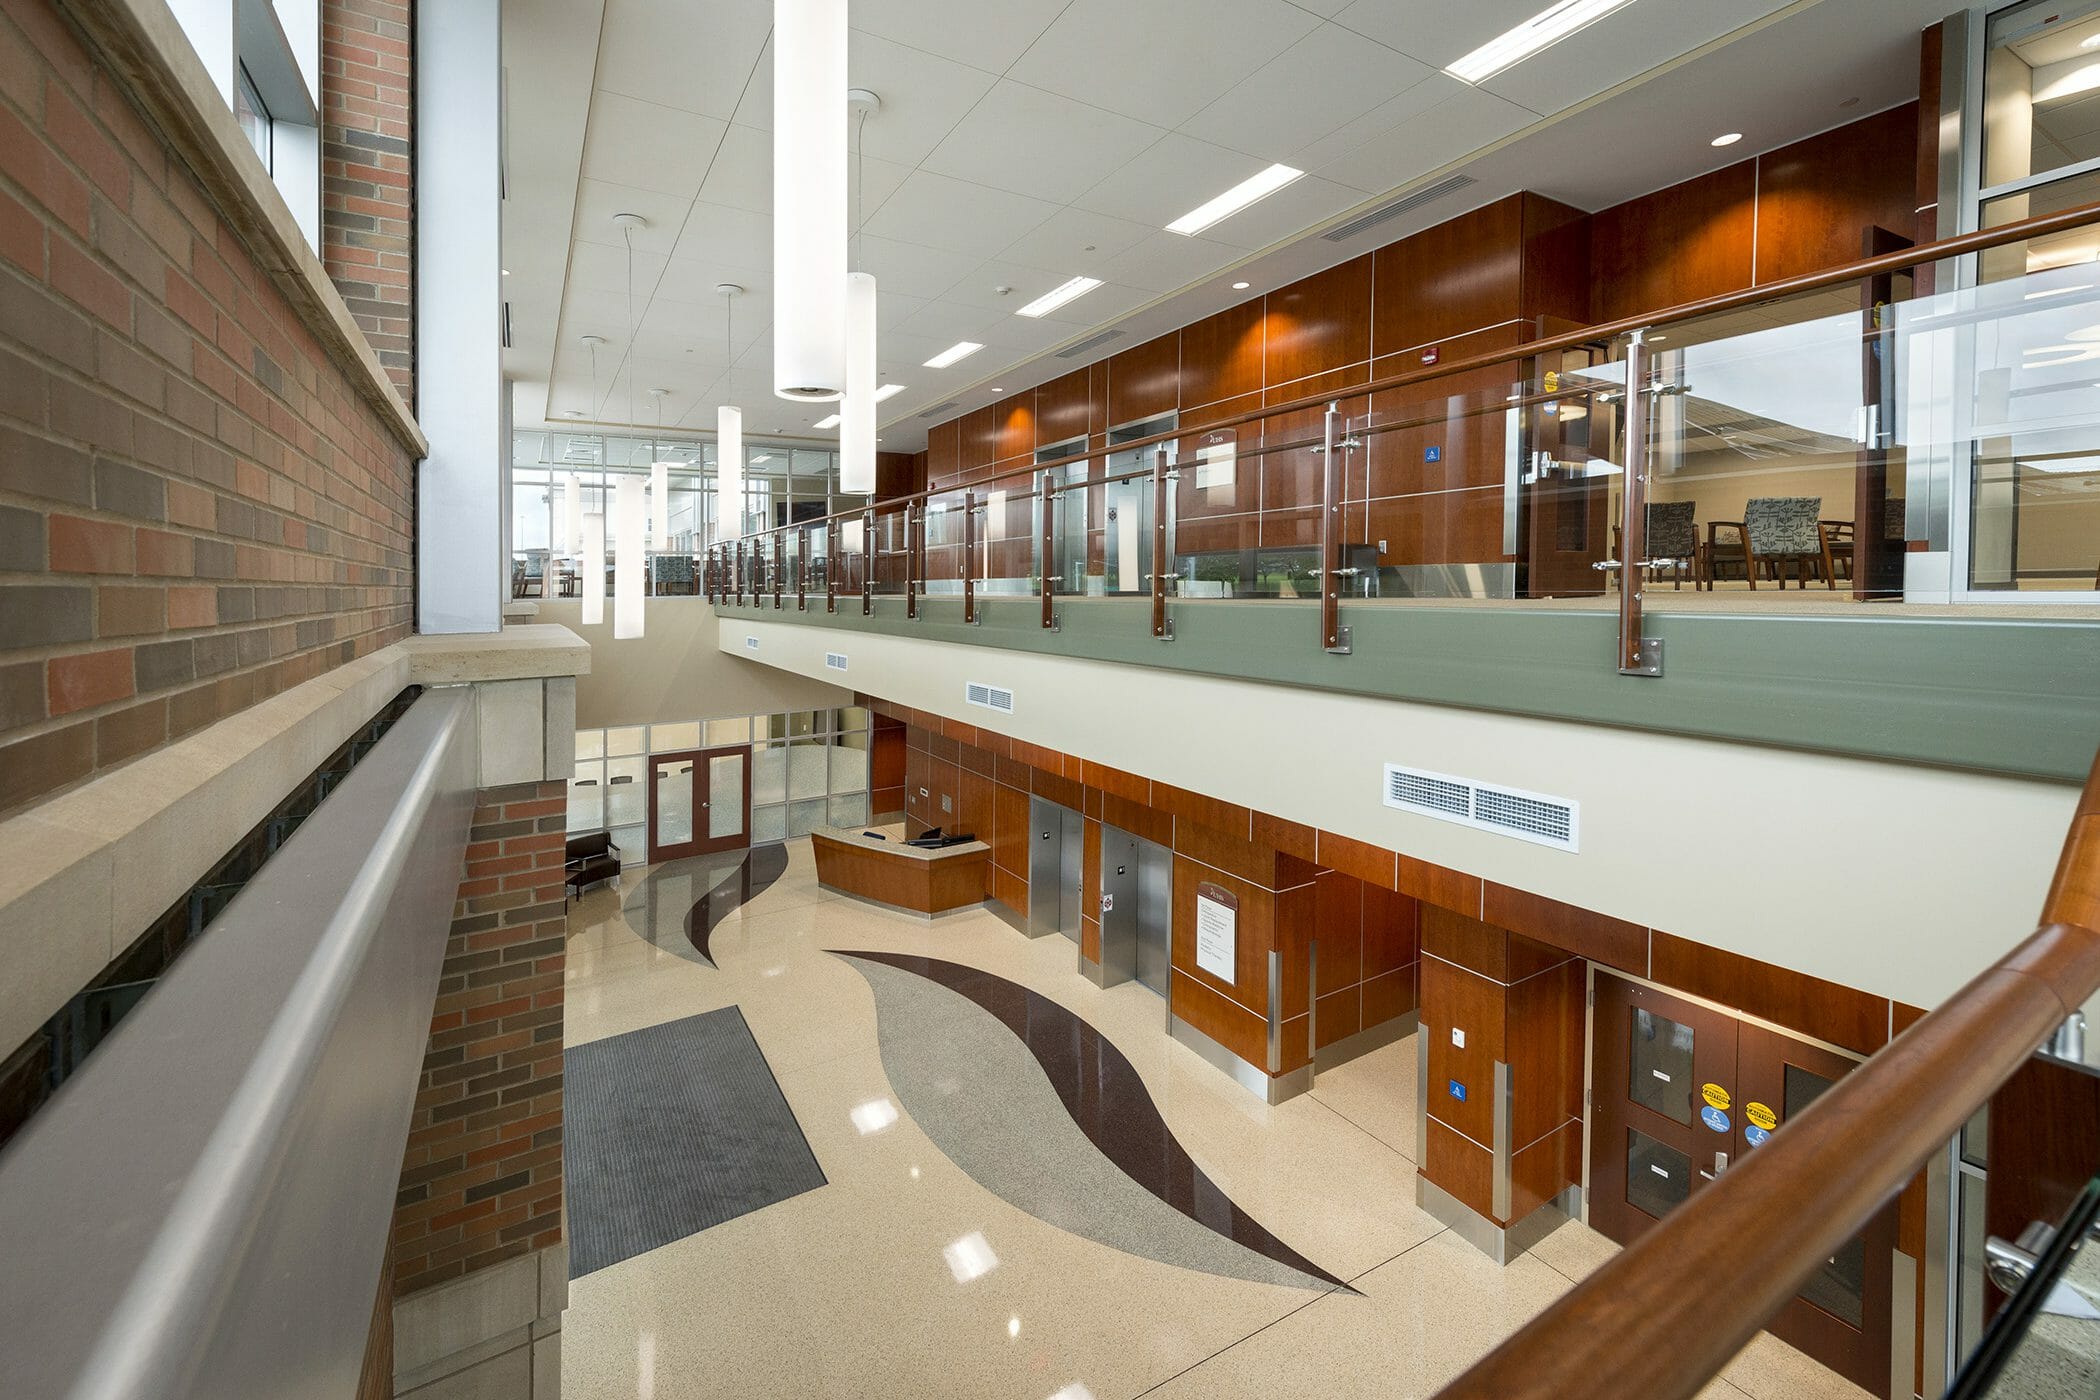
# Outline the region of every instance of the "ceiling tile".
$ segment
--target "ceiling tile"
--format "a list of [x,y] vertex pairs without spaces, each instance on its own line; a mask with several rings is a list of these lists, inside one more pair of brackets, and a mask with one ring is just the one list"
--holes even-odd
[[907,335],[925,337],[939,342],[944,347],[961,340],[983,341],[985,331],[1001,319],[1002,313],[995,310],[937,299],[926,304],[899,324],[898,331]]
[[1314,175],[1306,175],[1257,203],[1204,231],[1203,238],[1244,250],[1251,250],[1282,242],[1365,201],[1364,191]]
[[753,71],[772,25],[772,6],[765,0],[708,0],[702,24],[683,0],[607,0],[597,59],[596,87],[728,121]]
[[1027,50],[1044,28],[1064,9],[1068,0],[1004,0],[992,5],[979,0],[855,0],[850,13],[853,28],[993,73],[1002,72]]
[[1317,17],[1285,0],[1104,0],[1074,0],[1007,74],[1020,81],[1163,127],[1176,127],[1219,98],[1319,24]]
[[1073,201],[1078,207],[1158,229],[1263,169],[1266,163],[1260,159],[1172,132]]
[[584,176],[691,198],[708,170],[727,127],[724,121],[601,90],[593,95],[582,169]]
[[1269,160],[1298,164],[1294,157],[1309,144],[1369,112],[1431,74],[1428,67],[1333,24],[1323,24],[1181,126],[1185,134]]
[[[624,294],[630,287],[628,258],[625,248],[598,243],[579,242],[573,245],[567,285],[572,289]],[[645,297],[656,287],[668,261],[662,254],[636,251],[632,265],[632,287],[637,297]]]
[[1463,5],[1406,3],[1395,4],[1392,0],[1356,0],[1332,17],[1336,22],[1439,70],[1547,7],[1545,0],[1469,0]]
[[924,169],[1065,204],[1165,134],[1160,128],[1024,84],[1001,79],[924,160]]
[[1102,272],[1114,283],[1157,293],[1174,291],[1241,257],[1241,250],[1205,239],[1158,231],[1143,242],[1107,262]]
[[883,205],[867,219],[865,227],[870,235],[975,255],[980,258],[991,257],[1058,211],[1055,204],[1028,196],[953,179],[921,169],[913,173]]
[[1290,164],[1309,171],[1318,169],[1335,159],[1450,98],[1471,90],[1466,84],[1434,70],[1369,111],[1299,150]]
[[[917,166],[991,87],[996,76],[923,50],[855,29],[849,36],[848,84],[876,92],[882,98],[882,109],[868,117],[863,134],[863,148],[869,157]],[[771,46],[735,113],[736,124],[770,131],[774,117]]]
[[[687,215],[672,256],[680,260],[708,264],[720,263],[741,267],[770,267],[772,263],[772,221],[766,214],[696,201]],[[715,280],[739,280],[734,278],[719,278]]]
[[1537,121],[1536,114],[1484,91],[1469,87],[1427,111],[1405,122],[1319,169],[1320,176],[1363,190],[1380,191],[1392,189]]
[[[575,240],[623,248],[630,242],[636,250],[668,255],[675,243],[689,203],[685,197],[587,178],[578,181],[573,232]],[[627,234],[612,221],[614,215],[624,212],[641,215],[648,224]]]
[[[773,140],[769,130],[739,125],[729,126],[720,151],[699,190],[699,198],[706,202],[767,214],[771,213],[773,192]],[[849,193],[855,169],[861,170],[865,183],[862,195],[866,209],[878,208],[910,172],[910,167],[868,156],[856,163],[849,155]]]
[[879,294],[892,291],[923,299],[941,296],[979,261],[972,256],[915,243],[902,242],[870,233],[856,240],[861,265],[877,278]]
[[695,304],[719,305],[721,298],[716,289],[723,282],[735,283],[750,293],[770,293],[772,286],[771,266],[737,264],[718,258],[700,259],[674,257],[665,266],[655,286],[655,297]]
[[1066,207],[1001,251],[1000,260],[1041,268],[1067,268],[1073,272],[1099,276],[1094,267],[1148,237],[1157,228],[1074,207]]
[[1483,84],[1484,89],[1543,114],[1557,112],[1782,8],[1786,0],[1739,0],[1725,5],[1671,5],[1631,7],[1608,16]]

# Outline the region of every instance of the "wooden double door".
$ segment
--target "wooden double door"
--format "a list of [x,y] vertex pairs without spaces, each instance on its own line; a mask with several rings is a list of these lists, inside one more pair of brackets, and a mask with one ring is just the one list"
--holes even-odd
[[649,757],[647,859],[650,863],[745,847],[749,844],[752,752],[748,745],[656,754]]
[[[1595,980],[1589,1213],[1592,1226],[1620,1244],[1630,1243],[1782,1128],[1855,1065],[1855,1059],[1729,1013],[1600,971]],[[1766,1329],[1874,1394],[1887,1394],[1891,1371],[1892,1255],[1896,1240],[1896,1206],[1892,1203],[1859,1235],[1830,1257]]]

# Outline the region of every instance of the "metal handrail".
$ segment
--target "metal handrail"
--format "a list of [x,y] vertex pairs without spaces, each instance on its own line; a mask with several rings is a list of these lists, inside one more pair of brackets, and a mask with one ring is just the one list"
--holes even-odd
[[1607,1400],[1633,1394],[1665,1400],[1695,1395],[1836,1250],[1860,1231],[2066,1019],[2100,989],[2100,759],[2096,759],[2068,832],[2037,931],[1828,1091],[1757,1150],[1682,1205],[1439,1394],[1443,1400]]
[[30,1400],[253,1400],[296,1394],[352,1394],[357,1387],[393,1217],[397,1186],[473,810],[477,723],[472,690],[446,687],[420,697],[0,1159],[0,1355],[7,1356],[7,1394]]

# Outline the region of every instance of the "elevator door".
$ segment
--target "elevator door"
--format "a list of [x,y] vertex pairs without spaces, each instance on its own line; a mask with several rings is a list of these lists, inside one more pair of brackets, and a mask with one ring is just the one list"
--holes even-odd
[[1076,812],[1042,798],[1031,798],[1029,878],[1029,931],[1032,937],[1059,931],[1077,942],[1080,936],[1084,833],[1084,819]]
[[[1843,1055],[1714,1008],[1600,972],[1595,987],[1589,1223],[1614,1241],[1630,1243],[1805,1108],[1855,1063]],[[1896,1207],[1892,1202],[1853,1240],[1836,1252],[1765,1329],[1876,1394],[1887,1394],[1890,1371],[1891,1289]]]
[[1171,853],[1161,846],[1109,825],[1102,828],[1101,876],[1102,986],[1135,980],[1162,996],[1167,994],[1171,916]]
[[1139,866],[1138,894],[1137,979],[1162,997],[1168,996],[1171,953],[1172,899],[1172,856],[1167,849],[1152,842],[1138,838]]

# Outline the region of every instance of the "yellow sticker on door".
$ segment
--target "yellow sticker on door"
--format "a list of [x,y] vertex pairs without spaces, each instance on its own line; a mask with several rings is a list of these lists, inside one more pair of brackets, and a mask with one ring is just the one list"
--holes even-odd
[[1710,1082],[1701,1086],[1701,1095],[1705,1103],[1712,1108],[1725,1111],[1732,1105],[1729,1093],[1721,1086]]
[[1769,1106],[1759,1102],[1751,1101],[1745,1105],[1744,1116],[1751,1125],[1768,1132],[1776,1127],[1776,1115]]

